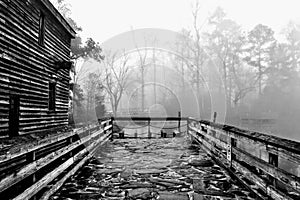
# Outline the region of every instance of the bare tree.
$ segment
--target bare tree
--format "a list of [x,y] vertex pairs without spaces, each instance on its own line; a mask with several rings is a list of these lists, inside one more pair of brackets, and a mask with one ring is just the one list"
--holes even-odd
[[129,83],[129,67],[127,63],[128,63],[129,58],[128,54],[124,54],[119,58],[117,57],[117,53],[113,54],[109,53],[107,53],[103,62],[104,66],[104,76],[102,76],[103,82],[103,86],[108,95],[109,100],[111,105],[114,116],[117,116],[118,107],[121,99]]

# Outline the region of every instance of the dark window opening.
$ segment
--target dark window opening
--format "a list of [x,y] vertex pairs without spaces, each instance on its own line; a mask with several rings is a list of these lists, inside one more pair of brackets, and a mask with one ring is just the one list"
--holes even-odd
[[269,163],[274,166],[277,167],[278,167],[278,155],[272,154],[274,153],[269,153]]
[[19,134],[19,117],[20,103],[20,99],[18,95],[10,95],[9,103],[9,136],[11,137],[18,136]]
[[38,41],[40,45],[44,46],[45,32],[45,16],[41,11],[39,21],[39,41]]
[[55,107],[56,93],[56,83],[54,82],[49,82],[49,111],[55,111]]

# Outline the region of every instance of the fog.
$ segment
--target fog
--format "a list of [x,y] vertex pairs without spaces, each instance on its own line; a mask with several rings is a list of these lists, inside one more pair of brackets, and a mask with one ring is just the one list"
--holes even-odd
[[[186,16],[185,20],[178,22],[181,27],[170,30],[168,24],[164,27],[161,22],[159,28],[149,26],[145,29],[140,29],[133,26],[125,31],[117,33],[108,27],[98,26],[97,30],[115,34],[103,37],[99,43],[104,59],[96,59],[94,54],[83,58],[76,64],[78,85],[82,88],[82,104],[80,112],[84,113],[83,109],[93,108],[97,103],[91,103],[88,97],[92,93],[96,94],[105,106],[106,114],[119,115],[177,116],[179,111],[184,116],[212,120],[213,112],[217,113],[217,122],[231,124],[251,130],[258,131],[300,141],[300,104],[300,22],[293,9],[295,2],[287,2],[287,7],[280,8],[278,1],[272,11],[272,2],[268,1],[268,5],[258,6],[257,14],[253,9],[253,17],[247,12],[238,12],[239,7],[245,11],[245,5],[251,5],[249,9],[254,7],[253,3],[242,5],[238,3],[213,2],[216,7],[205,1],[191,1],[189,5],[182,7],[182,12],[178,16]],[[119,25],[115,18],[122,18],[121,13],[116,12],[114,17],[104,19],[103,25],[114,22],[113,26],[123,25],[121,19]],[[180,11],[179,2],[169,6],[170,15],[174,15],[174,10]],[[74,5],[75,18],[80,21],[76,2]],[[158,12],[155,23],[165,18]],[[139,12],[141,18],[147,17],[151,18],[150,14]],[[135,25],[136,18],[130,18],[128,23]],[[88,33],[83,30],[78,32],[84,38]],[[275,18],[275,10],[282,18]],[[109,46],[107,41],[114,42],[114,46]],[[88,87],[88,83],[98,87]],[[70,3],[69,7],[72,13],[72,3]],[[291,8],[290,14],[286,8]],[[171,22],[176,24],[176,18]],[[149,23],[145,20],[145,27]]]

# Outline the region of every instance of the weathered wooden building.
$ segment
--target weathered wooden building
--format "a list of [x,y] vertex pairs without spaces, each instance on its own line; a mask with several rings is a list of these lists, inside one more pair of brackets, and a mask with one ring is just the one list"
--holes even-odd
[[70,54],[71,39],[75,37],[75,32],[67,22],[48,0],[0,0],[0,137],[14,136],[31,133],[50,130],[67,126],[68,120],[69,83],[70,79],[69,71],[71,67]]

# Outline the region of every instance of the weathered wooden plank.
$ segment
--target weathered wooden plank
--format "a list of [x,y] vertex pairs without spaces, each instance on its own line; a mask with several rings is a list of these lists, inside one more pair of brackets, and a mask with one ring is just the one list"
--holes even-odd
[[[53,10],[48,10],[49,8],[37,0],[27,1],[12,1],[2,0],[0,6],[1,11],[0,16],[0,85],[0,97],[7,94],[6,98],[12,93],[20,96],[20,106],[21,104],[20,114],[22,117],[20,134],[36,132],[40,126],[44,132],[47,128],[50,130],[56,126],[60,127],[66,124],[68,110],[69,86],[69,75],[68,70],[63,70],[57,71],[55,62],[59,60],[64,60],[68,61],[70,58],[70,43],[72,35],[68,32],[70,31],[60,23],[66,23],[62,17],[62,21],[57,20],[57,16],[53,15]],[[48,97],[48,83],[51,79],[52,75],[56,75],[58,77],[56,93],[56,112],[52,113],[47,111]],[[45,46],[38,45],[39,29],[39,18],[42,11],[45,15]],[[3,118],[8,118],[8,114],[6,105],[3,101],[0,105],[0,113]],[[45,115],[51,116],[56,115],[58,116],[65,112],[64,120],[60,117],[55,117],[51,120],[42,118]],[[36,118],[42,117],[34,124],[29,120],[26,128],[26,122],[25,117],[31,118],[33,116]],[[7,131],[7,123],[1,123],[6,127],[1,129],[0,131]]]
[[[10,180],[13,185],[18,178],[23,178],[18,176],[24,175],[22,177],[28,176],[35,171],[49,164],[54,160],[67,154],[74,149],[81,145],[86,143],[91,140],[93,141],[90,145],[66,161],[53,171],[49,173],[39,180],[33,185],[26,189],[23,193],[18,195],[15,199],[28,199],[35,195],[39,190],[45,186],[63,171],[73,164],[77,159],[83,159],[82,155],[88,152],[93,153],[95,150],[98,144],[103,144],[109,137],[109,135],[103,135],[103,129],[96,131],[97,126],[91,126],[91,134],[89,134],[84,138],[80,138],[80,140],[64,148],[59,150],[55,153],[48,156],[26,166],[17,173],[17,176],[13,176],[15,177],[14,181]],[[82,128],[80,131],[82,133],[86,132]],[[94,140],[92,138],[98,138],[98,140]],[[23,172],[27,172],[25,176]],[[31,168],[32,172],[29,172]],[[0,189],[5,189],[4,187]],[[3,180],[7,181],[8,179]]]
[[293,153],[281,148],[276,148],[272,146],[267,145],[267,149],[265,149],[269,152],[279,156],[290,161],[294,163],[300,164],[300,155],[298,154]]
[[[230,171],[230,166],[234,167],[237,171],[242,173],[242,176],[238,177],[244,184],[248,184],[242,179],[246,178],[254,183],[252,189],[254,192],[259,187],[267,195],[275,199],[292,199],[289,195],[284,193],[274,186],[267,184],[264,178],[243,166],[238,162],[241,161],[264,172],[285,184],[288,192],[300,194],[300,183],[299,185],[300,178],[286,171],[268,163],[268,153],[272,153],[287,160],[299,165],[300,164],[299,160],[300,156],[298,147],[299,143],[283,139],[276,141],[277,137],[266,135],[259,133],[253,133],[248,131],[225,125],[217,124],[206,121],[197,122],[197,120],[190,120],[190,125],[188,126],[189,132],[192,136],[197,138],[202,144],[202,146],[208,154],[215,158],[225,165]],[[230,154],[230,159],[224,159],[222,154],[224,149],[226,149],[226,155]],[[249,147],[253,147],[256,152],[258,149],[258,154],[254,152],[247,152],[252,149]],[[260,192],[256,191],[257,195],[260,196]],[[261,158],[261,153],[266,154]],[[231,158],[233,153],[234,155],[233,159]],[[229,147],[231,151],[227,151]],[[229,166],[225,164],[229,162]],[[239,172],[235,175],[239,176]],[[236,142],[232,143],[233,139]]]
[[[71,165],[74,163],[74,158],[72,157],[62,164],[57,168],[49,173],[40,180],[38,182],[27,189],[21,194],[17,196],[14,200],[28,200],[32,197],[40,190],[44,187],[51,181],[54,179],[61,173]],[[81,151],[80,154],[82,154],[86,152],[86,149],[85,149]]]
[[79,141],[77,141],[77,142],[51,153],[43,158],[33,162],[23,167],[19,170],[18,171],[13,173],[14,174],[7,174],[7,176],[1,180],[0,181],[0,192],[1,192],[6,189],[32,174],[43,167],[46,166],[55,160],[64,155],[68,153],[83,143]]
[[266,173],[277,179],[282,181],[282,179],[288,180],[288,182],[283,182],[288,185],[300,193],[300,187],[299,189],[300,182],[300,178],[291,174],[272,165],[238,148],[234,147],[235,148],[232,148],[233,153],[235,154],[238,160],[243,161],[250,165],[254,166],[260,169]]
[[242,173],[242,176],[239,176],[239,179],[243,180],[243,178],[245,178],[251,181],[252,181],[253,185],[251,186],[253,190],[254,190],[258,189],[255,187],[257,186],[269,196],[277,200],[294,200],[286,194],[277,190],[272,186],[268,184],[261,178],[255,174],[245,167],[240,164],[236,161],[233,161],[232,164],[235,169]]
[[226,131],[233,135],[241,137],[248,138],[254,141],[264,143],[262,144],[273,145],[271,146],[282,148],[294,153],[299,154],[300,154],[300,143],[298,142],[285,139],[270,135],[262,134],[263,133],[253,132],[249,131],[240,129],[236,127],[226,125],[218,124],[203,120],[201,120],[201,123]]

